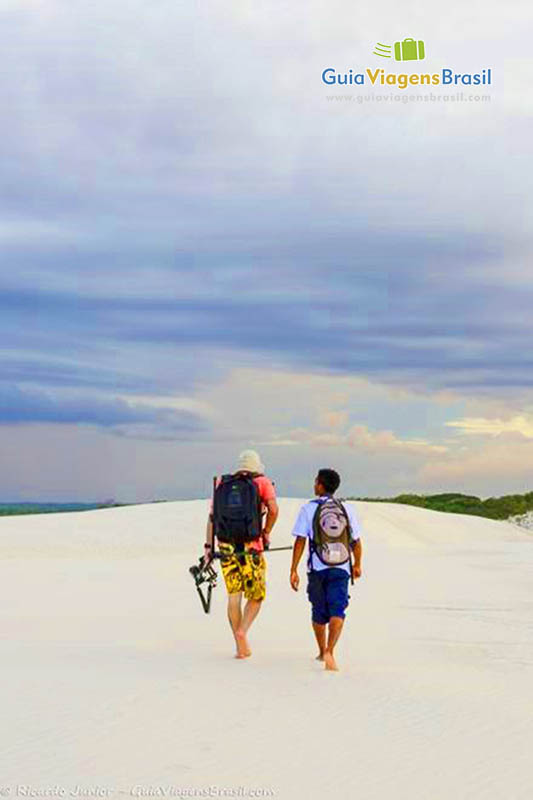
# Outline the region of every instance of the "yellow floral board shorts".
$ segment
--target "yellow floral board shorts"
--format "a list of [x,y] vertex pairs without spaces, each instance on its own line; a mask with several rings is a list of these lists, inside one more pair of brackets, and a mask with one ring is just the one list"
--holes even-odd
[[264,600],[266,595],[266,563],[262,553],[248,553],[236,555],[232,545],[221,543],[219,548],[221,555],[221,568],[228,594],[244,593],[245,598],[260,601]]

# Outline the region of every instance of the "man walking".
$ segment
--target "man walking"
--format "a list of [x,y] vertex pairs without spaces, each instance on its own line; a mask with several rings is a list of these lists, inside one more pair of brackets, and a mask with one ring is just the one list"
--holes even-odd
[[334,469],[320,469],[315,480],[314,491],[316,497],[301,508],[292,532],[295,538],[290,576],[290,584],[296,592],[299,586],[298,566],[305,548],[305,542],[309,540],[308,575],[307,593],[312,606],[312,624],[319,650],[317,659],[324,662],[325,670],[334,671],[338,669],[334,655],[334,651],[342,630],[349,600],[348,581],[360,578],[362,550],[357,519],[351,506],[338,500],[334,496],[340,484],[340,475]]
[[[240,454],[237,472],[216,479],[212,509],[208,520],[204,559],[207,563],[211,559],[216,543],[221,554],[221,567],[228,595],[228,618],[236,644],[236,658],[243,659],[252,655],[247,637],[248,631],[259,612],[266,595],[266,565],[263,552],[269,545],[270,534],[278,516],[278,507],[273,483],[264,475],[264,467],[256,451],[246,450]],[[242,605],[243,595],[246,602],[243,610]]]

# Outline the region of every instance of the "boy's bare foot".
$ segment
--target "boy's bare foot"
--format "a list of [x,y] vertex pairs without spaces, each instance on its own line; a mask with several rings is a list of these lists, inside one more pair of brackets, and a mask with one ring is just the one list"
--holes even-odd
[[337,671],[339,669],[332,653],[326,651],[324,654],[324,660],[325,670],[330,671]]
[[235,633],[235,638],[237,650],[236,658],[241,659],[250,657],[252,653],[247,640],[246,635],[244,631],[238,630]]

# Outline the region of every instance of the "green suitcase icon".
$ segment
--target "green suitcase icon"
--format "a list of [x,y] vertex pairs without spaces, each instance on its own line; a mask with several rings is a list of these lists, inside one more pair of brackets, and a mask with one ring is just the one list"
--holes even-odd
[[411,38],[407,38],[400,42],[396,42],[394,46],[395,60],[399,61],[414,60],[423,60],[425,57],[425,50],[424,43],[421,39],[418,42]]

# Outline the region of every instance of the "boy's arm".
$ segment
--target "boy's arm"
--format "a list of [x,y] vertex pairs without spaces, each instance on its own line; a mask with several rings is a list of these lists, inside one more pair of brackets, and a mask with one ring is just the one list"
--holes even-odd
[[299,585],[298,566],[305,548],[306,542],[306,537],[296,536],[293,548],[292,561],[290,575],[290,583],[293,590],[298,591]]
[[352,552],[353,556],[352,571],[352,576],[354,580],[361,577],[362,571],[361,565],[362,553],[362,548],[361,541],[362,540],[358,539],[351,543]]

